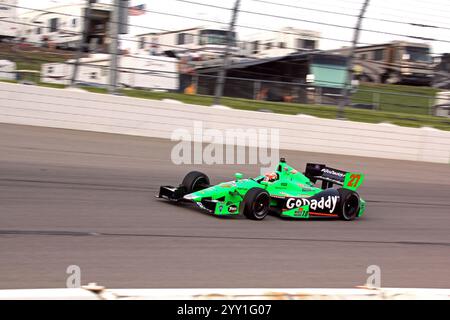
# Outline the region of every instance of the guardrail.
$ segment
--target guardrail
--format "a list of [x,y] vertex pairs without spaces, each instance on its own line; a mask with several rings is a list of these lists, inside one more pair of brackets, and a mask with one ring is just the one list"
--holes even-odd
[[417,299],[424,300],[430,299],[437,300],[450,300],[450,289],[391,288],[372,288],[362,287],[350,289],[337,289],[315,288],[296,289],[268,288],[255,289],[251,288],[241,289],[119,289],[109,289],[93,284],[81,288],[65,289],[34,289],[0,290],[0,300],[119,300],[256,300],[371,300],[413,300]]
[[[212,108],[195,105],[90,93],[79,90],[57,89],[6,83],[0,83],[0,122],[6,123],[123,134],[170,139],[174,129],[185,129],[192,133],[194,121],[202,121],[204,129],[215,129],[222,130],[231,129],[268,128],[279,129],[281,149],[405,160],[422,161],[450,164],[450,132],[429,128],[409,128],[386,124],[375,124],[318,118],[302,115],[287,115],[222,108]],[[198,141],[201,137],[192,137]]]

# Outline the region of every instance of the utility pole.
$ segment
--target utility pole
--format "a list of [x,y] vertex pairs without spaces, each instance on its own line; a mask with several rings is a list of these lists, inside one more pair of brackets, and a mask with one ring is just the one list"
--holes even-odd
[[230,60],[231,47],[234,45],[235,41],[234,35],[234,31],[240,4],[241,0],[236,0],[233,10],[232,16],[227,35],[227,41],[224,55],[223,64],[218,74],[218,77],[216,81],[215,95],[213,105],[220,105],[220,100],[223,94],[225,82],[226,72],[229,66]]
[[109,52],[111,61],[110,64],[109,83],[108,92],[111,94],[115,94],[118,81],[118,70],[119,38],[118,40],[119,34],[119,13],[121,9],[121,0],[113,0],[113,9],[111,17],[110,26],[110,41]]
[[79,45],[78,48],[75,60],[74,66],[70,83],[70,86],[75,86],[76,78],[77,78],[80,61],[82,55],[86,47],[87,37],[88,32],[90,27],[91,9],[91,0],[86,0],[87,4],[84,14],[84,23],[83,30],[81,40]]
[[347,76],[346,81],[344,85],[339,103],[338,111],[337,116],[338,119],[344,119],[344,109],[348,102],[350,93],[349,87],[351,86],[353,78],[353,68],[355,52],[355,49],[358,43],[361,26],[364,15],[369,4],[370,0],[365,0],[361,9],[355,28],[354,35],[351,48],[348,55],[347,66]]

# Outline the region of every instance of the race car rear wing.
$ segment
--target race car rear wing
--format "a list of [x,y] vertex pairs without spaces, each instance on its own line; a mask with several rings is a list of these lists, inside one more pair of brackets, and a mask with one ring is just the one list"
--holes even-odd
[[305,176],[307,177],[314,183],[318,180],[322,181],[322,189],[332,188],[334,184],[342,186],[345,188],[353,191],[359,188],[363,181],[364,175],[360,173],[347,172],[341,170],[328,167],[322,164],[317,164],[309,163],[306,165]]

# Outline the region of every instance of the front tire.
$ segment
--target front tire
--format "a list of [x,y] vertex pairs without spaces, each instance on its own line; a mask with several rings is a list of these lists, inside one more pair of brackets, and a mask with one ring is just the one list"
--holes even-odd
[[263,220],[267,215],[269,211],[270,207],[270,196],[268,192],[264,189],[260,188],[250,188],[245,195],[240,207],[241,211],[246,218],[253,220]]
[[196,171],[192,171],[187,174],[184,178],[182,182],[182,185],[185,189],[186,194],[189,194],[209,187],[210,183],[210,181],[207,175],[201,172]]
[[359,196],[356,192],[346,189],[340,188],[342,189],[338,189],[339,194],[340,198],[339,209],[338,214],[340,219],[347,221],[354,220],[357,216],[359,212],[360,208],[360,200]]

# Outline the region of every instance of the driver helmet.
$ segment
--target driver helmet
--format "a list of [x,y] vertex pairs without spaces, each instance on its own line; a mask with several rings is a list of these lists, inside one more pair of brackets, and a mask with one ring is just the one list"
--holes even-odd
[[265,174],[264,181],[271,182],[273,182],[277,180],[278,178],[278,174],[275,172],[270,172]]

